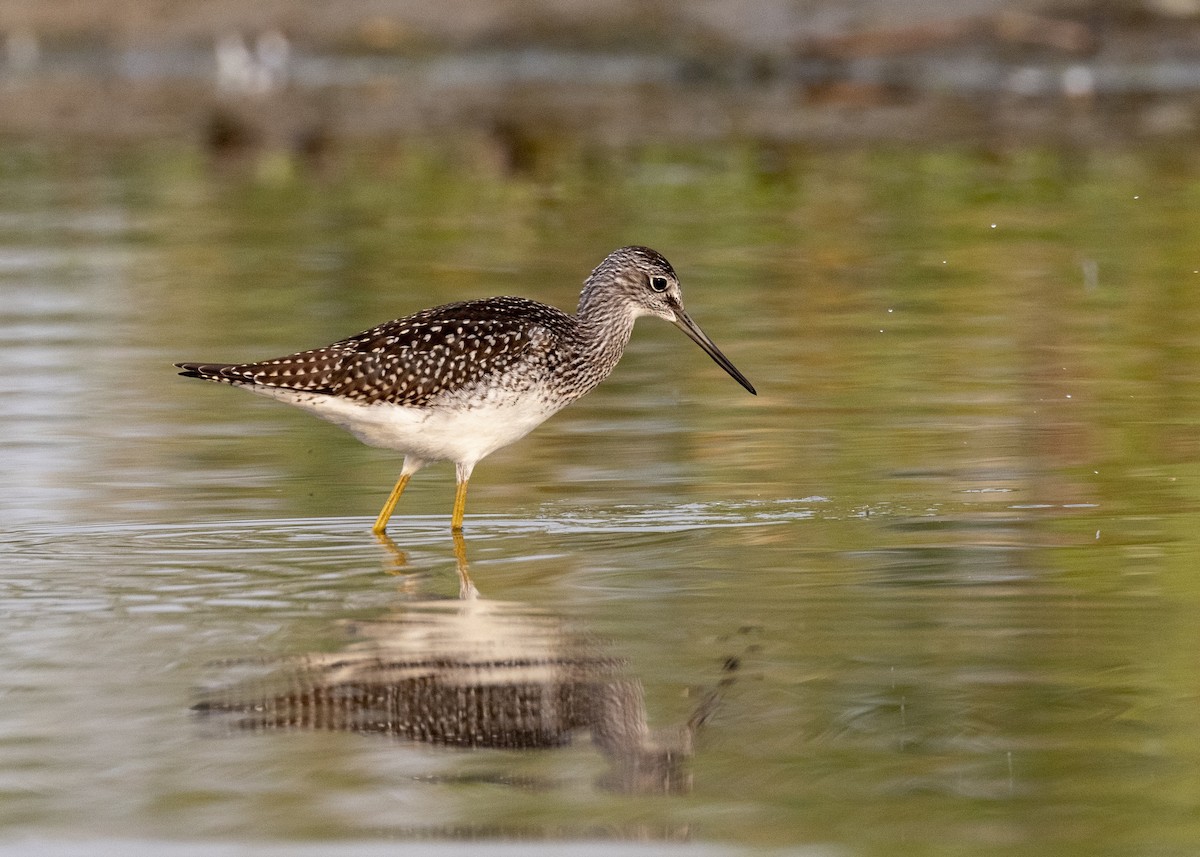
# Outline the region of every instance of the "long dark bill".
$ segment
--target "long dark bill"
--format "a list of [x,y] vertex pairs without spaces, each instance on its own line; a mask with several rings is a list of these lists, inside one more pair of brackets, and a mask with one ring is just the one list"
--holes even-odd
[[680,308],[674,308],[675,319],[674,324],[681,330],[743,387],[752,394],[757,395],[755,388],[687,314]]

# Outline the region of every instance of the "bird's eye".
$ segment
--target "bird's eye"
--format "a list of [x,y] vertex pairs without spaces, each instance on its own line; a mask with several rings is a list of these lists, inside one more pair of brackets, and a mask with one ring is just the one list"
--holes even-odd
[[668,287],[668,281],[666,277],[658,276],[652,276],[649,281],[651,289],[655,292],[661,293],[666,291]]

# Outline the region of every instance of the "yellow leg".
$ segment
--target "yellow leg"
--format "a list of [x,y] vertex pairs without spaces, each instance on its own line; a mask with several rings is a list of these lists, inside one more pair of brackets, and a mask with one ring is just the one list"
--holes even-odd
[[411,477],[411,473],[402,473],[391,492],[372,529],[373,533],[377,535],[384,533],[388,522],[401,495]]
[[451,532],[461,532],[465,510],[468,481],[467,479],[460,479],[457,484],[454,504],[452,516]]

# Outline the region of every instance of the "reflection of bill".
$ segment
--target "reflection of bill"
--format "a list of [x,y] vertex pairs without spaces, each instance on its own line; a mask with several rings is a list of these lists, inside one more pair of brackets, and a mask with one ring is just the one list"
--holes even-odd
[[[195,710],[229,717],[234,727],[248,729],[314,729],[389,735],[422,742],[467,748],[538,749],[567,745],[575,734],[586,730],[611,765],[602,785],[619,791],[676,793],[687,790],[690,778],[683,763],[691,756],[693,736],[715,707],[728,677],[707,694],[684,726],[653,732],[648,726],[642,682],[626,674],[624,662],[606,655],[598,642],[568,630],[562,620],[517,603],[491,601],[469,595],[464,600],[414,601],[386,620],[354,623],[352,643],[341,653],[310,655],[281,662],[266,674],[207,694]],[[728,659],[724,668],[727,675],[737,668],[737,658]]]

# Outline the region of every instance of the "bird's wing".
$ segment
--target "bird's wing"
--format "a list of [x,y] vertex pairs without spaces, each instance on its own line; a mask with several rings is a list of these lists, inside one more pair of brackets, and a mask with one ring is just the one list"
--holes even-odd
[[474,387],[487,378],[505,376],[506,385],[518,390],[523,383],[534,383],[544,369],[552,367],[559,337],[569,328],[570,317],[555,308],[521,298],[494,298],[443,305],[392,321],[326,346],[266,361],[241,364],[180,364],[185,374],[240,385],[255,385],[334,395],[358,401],[418,405],[444,394]]

